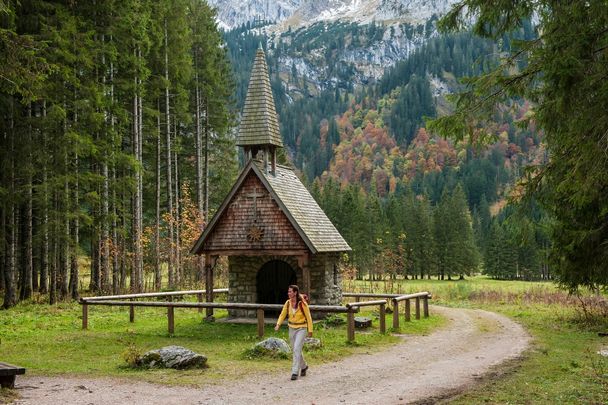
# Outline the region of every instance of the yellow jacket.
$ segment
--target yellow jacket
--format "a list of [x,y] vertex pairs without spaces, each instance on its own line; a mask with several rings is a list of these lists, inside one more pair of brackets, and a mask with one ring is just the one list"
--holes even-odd
[[288,323],[289,327],[297,329],[307,327],[309,333],[313,333],[313,324],[308,304],[301,300],[294,314],[290,310],[290,300],[288,299],[285,303],[283,307],[282,311],[277,322],[277,326],[280,326],[288,315]]

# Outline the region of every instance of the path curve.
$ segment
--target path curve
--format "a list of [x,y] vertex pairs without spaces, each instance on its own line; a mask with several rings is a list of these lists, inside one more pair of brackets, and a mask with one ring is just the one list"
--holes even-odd
[[249,376],[241,380],[202,388],[174,387],[109,378],[18,377],[16,387],[21,397],[15,404],[92,404],[99,405],[123,403],[158,404],[281,404],[293,402],[295,393],[300,396],[298,402],[314,404],[403,404],[440,398],[465,390],[494,366],[520,355],[529,346],[530,336],[520,325],[504,316],[486,311],[432,306],[432,311],[440,313],[449,319],[448,325],[427,336],[404,336],[403,342],[377,353],[354,355],[337,362],[311,367],[307,376],[294,381],[289,380],[289,370],[280,370],[275,373]]

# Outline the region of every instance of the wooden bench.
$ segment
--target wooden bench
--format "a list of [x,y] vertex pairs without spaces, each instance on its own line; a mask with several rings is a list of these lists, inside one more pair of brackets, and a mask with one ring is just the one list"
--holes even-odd
[[17,374],[25,374],[25,368],[5,363],[0,362],[0,386],[3,388],[14,388],[15,379]]

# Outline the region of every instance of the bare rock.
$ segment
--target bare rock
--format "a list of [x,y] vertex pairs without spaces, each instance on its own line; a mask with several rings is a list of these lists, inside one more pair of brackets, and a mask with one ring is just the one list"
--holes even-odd
[[322,343],[319,339],[315,338],[307,337],[304,342],[304,347],[309,350],[312,350],[317,349],[322,347]]
[[157,350],[152,350],[147,352],[139,359],[138,364],[143,367],[154,368],[152,367],[161,368],[187,369],[189,368],[206,368],[207,357],[180,346],[168,346]]
[[291,351],[289,346],[285,340],[279,338],[271,337],[256,344],[254,348],[260,348],[271,352],[282,353],[288,353]]

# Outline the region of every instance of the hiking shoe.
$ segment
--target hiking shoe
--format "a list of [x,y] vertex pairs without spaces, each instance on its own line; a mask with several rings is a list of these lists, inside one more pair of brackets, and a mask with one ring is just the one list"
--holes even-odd
[[301,369],[301,371],[300,375],[302,376],[306,376],[307,370],[308,370],[308,366],[304,367],[306,368]]
[[298,378],[297,374],[292,374],[291,376],[291,380],[297,380],[297,376]]

